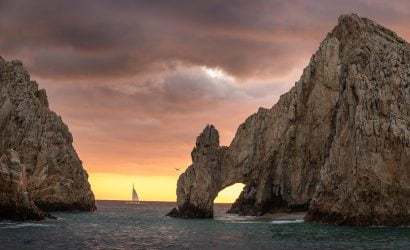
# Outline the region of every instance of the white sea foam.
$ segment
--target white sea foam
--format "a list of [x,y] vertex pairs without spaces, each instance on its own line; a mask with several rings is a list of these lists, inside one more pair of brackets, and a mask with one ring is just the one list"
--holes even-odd
[[0,221],[0,226],[5,225],[17,224],[15,222],[9,221],[2,221],[1,223]]
[[51,225],[46,224],[32,223],[9,223],[5,224],[1,223],[0,226],[0,228],[15,228],[32,227],[44,227],[53,226]]
[[305,221],[303,220],[275,220],[270,223],[275,224],[289,224],[298,223],[302,223]]
[[214,217],[214,220],[219,221],[231,223],[260,223],[258,222],[253,220],[257,217],[253,216],[240,216],[237,214],[219,214]]

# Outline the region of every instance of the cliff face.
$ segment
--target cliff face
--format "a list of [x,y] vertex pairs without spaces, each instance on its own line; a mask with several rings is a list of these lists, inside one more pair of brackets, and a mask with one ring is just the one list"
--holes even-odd
[[180,205],[178,210],[174,209],[168,215],[175,217],[192,218],[213,218],[213,202],[224,183],[223,177],[221,171],[221,167],[222,161],[225,157],[226,147],[220,147],[219,142],[219,135],[217,130],[212,125],[208,125],[197,139],[195,147],[191,154],[194,167],[188,168],[184,174],[182,174],[178,181],[177,188],[178,199],[177,202]]
[[321,180],[313,197],[307,218],[311,221],[359,225],[393,225],[410,224],[410,45],[390,31],[366,19],[343,17],[339,27],[330,34],[339,40],[342,71],[342,77],[339,83],[340,88],[334,130],[334,136],[328,158],[321,169]]
[[[410,144],[409,140],[410,106],[410,45],[390,31],[365,18],[354,15],[344,15],[339,18],[339,23],[327,36],[311,59],[300,79],[290,91],[282,96],[271,109],[260,109],[240,126],[229,147],[219,147],[217,130],[210,126],[197,138],[197,146],[192,153],[193,163],[178,180],[177,195],[178,208],[171,215],[185,217],[212,217],[213,201],[219,191],[228,186],[238,182],[246,184],[244,190],[230,211],[243,214],[260,215],[266,212],[308,210],[307,220],[316,222],[357,225],[394,225],[410,223]],[[213,143],[198,144],[206,138],[209,129],[213,135]]]
[[7,150],[0,158],[0,210],[0,219],[22,220],[31,219],[39,220],[44,218],[45,214],[39,210],[32,200],[27,190],[27,180],[25,174],[25,167],[21,164],[17,154],[14,150]]
[[57,115],[49,109],[45,90],[39,90],[36,82],[30,80],[28,72],[24,69],[20,61],[7,62],[0,58],[0,155],[5,154],[9,150],[13,149],[25,169],[27,180],[27,189],[29,194],[36,206],[45,211],[64,210],[83,210],[90,211],[95,209],[94,196],[90,188],[87,175],[72,145],[72,136],[67,127]]

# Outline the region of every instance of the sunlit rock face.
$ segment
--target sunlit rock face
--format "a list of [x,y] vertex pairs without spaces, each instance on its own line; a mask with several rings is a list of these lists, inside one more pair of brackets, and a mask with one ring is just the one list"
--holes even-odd
[[57,115],[49,109],[45,90],[39,90],[36,82],[30,80],[28,72],[24,69],[20,61],[5,62],[0,56],[0,156],[12,149],[15,151],[26,171],[27,181],[27,189],[36,206],[46,211],[63,210],[83,210],[90,211],[95,209],[94,196],[90,188],[87,175],[72,145],[72,136],[67,127]]
[[260,109],[241,125],[229,147],[219,147],[218,132],[211,126],[207,126],[198,139],[192,155],[193,163],[178,180],[177,195],[178,208],[174,209],[170,215],[183,217],[206,218],[212,217],[213,198],[225,187],[238,182],[245,183],[245,189],[229,211],[246,215],[261,215],[269,212],[309,210],[306,220],[314,222],[353,225],[397,225],[410,224],[410,115],[410,46],[393,32],[368,19],[353,15],[344,15],[339,18],[339,23],[327,36],[311,59],[300,79],[289,92],[281,96],[280,100],[270,109]]
[[410,45],[392,32],[367,19],[356,16],[342,16],[338,26],[329,36],[338,39],[341,76],[338,82],[339,90],[332,143],[325,163],[321,169],[320,182],[312,199],[307,218],[309,221],[354,225],[405,225],[410,224],[410,81]]

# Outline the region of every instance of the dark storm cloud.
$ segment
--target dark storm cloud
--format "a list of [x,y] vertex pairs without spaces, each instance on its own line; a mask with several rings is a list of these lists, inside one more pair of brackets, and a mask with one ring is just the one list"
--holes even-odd
[[[158,82],[153,81],[107,85],[88,83],[65,84],[59,85],[47,82],[43,83],[54,101],[50,103],[52,109],[59,111],[73,132],[81,156],[92,171],[109,171],[115,158],[126,161],[128,165],[137,163],[147,166],[151,166],[153,162],[159,162],[163,165],[176,164],[175,159],[185,161],[189,160],[189,153],[195,138],[207,123],[215,124],[221,132],[221,140],[223,144],[228,144],[238,125],[247,115],[256,111],[259,106],[271,105],[275,100],[272,96],[283,92],[276,84],[269,84],[242,86],[234,83],[228,79],[210,77],[200,66],[195,68],[177,68],[176,71],[160,78]],[[116,168],[117,172],[136,171],[140,170],[120,169]]]
[[[78,84],[68,84],[60,86],[50,85],[50,93],[58,102],[62,106],[73,107],[72,111],[78,115],[76,119],[81,120],[90,118],[115,120],[136,117],[143,119],[165,119],[172,116],[188,115],[194,113],[198,113],[205,110],[217,108],[220,104],[229,102],[236,103],[245,103],[257,98],[271,97],[272,93],[278,92],[279,89],[277,84],[262,84],[245,86],[241,86],[234,83],[229,79],[211,77],[200,67],[194,68],[179,68],[174,72],[162,77],[158,82],[152,81],[133,83],[128,83],[105,85],[88,83]],[[76,108],[72,104],[89,108],[78,114]],[[111,115],[107,116],[107,111]]]
[[[260,106],[269,107],[298,80],[302,70],[321,41],[337,22],[339,14],[355,12],[372,19],[394,30],[410,41],[410,2],[406,0],[288,0],[123,0],[30,0],[0,0],[0,55],[8,60],[22,59],[32,76],[48,92],[51,108],[61,115],[73,133],[75,146],[90,172],[107,171],[148,174],[153,175],[176,174],[171,165],[182,167],[189,162],[189,155],[196,136],[208,122],[219,128],[222,144],[229,144],[239,124]],[[211,70],[221,70],[229,75],[212,76]],[[127,167],[119,170],[118,162]]]
[[128,1],[82,1],[70,0],[62,1],[46,0],[28,1],[18,0],[10,1],[0,0],[0,54],[12,57],[23,57],[29,69],[43,77],[48,77],[64,79],[89,78],[117,78],[165,70],[168,66],[176,61],[192,65],[206,65],[210,67],[219,67],[234,76],[242,78],[253,77],[267,77],[285,73],[300,62],[301,56],[305,57],[313,53],[318,43],[336,22],[340,13],[356,12],[368,16],[391,26],[398,27],[410,22],[408,13],[409,3],[405,1],[368,1],[364,0],[356,1],[285,1],[249,0],[227,1],[150,0]]

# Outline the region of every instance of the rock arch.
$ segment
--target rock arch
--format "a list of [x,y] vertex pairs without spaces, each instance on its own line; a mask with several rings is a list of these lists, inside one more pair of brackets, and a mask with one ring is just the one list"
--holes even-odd
[[[286,188],[285,181],[274,184],[272,175],[276,174],[270,171],[275,157],[253,159],[247,154],[253,154],[253,152],[238,150],[235,143],[242,143],[234,140],[230,147],[219,146],[219,136],[218,132],[213,125],[207,125],[201,134],[197,137],[196,144],[191,154],[193,164],[179,177],[177,185],[177,202],[178,208],[171,211],[168,215],[176,217],[189,218],[212,218],[214,201],[220,191],[227,187],[237,183],[244,183],[245,187],[240,196],[228,212],[252,215],[260,215],[268,212],[280,210],[295,210],[306,209],[314,188],[308,194],[304,195],[304,190],[299,194],[301,199],[297,199],[292,203],[284,199],[282,196],[283,191],[291,189]],[[236,154],[243,155],[243,159],[231,156]],[[246,130],[246,123],[241,126],[242,130]],[[250,135],[247,130],[243,135]],[[250,119],[248,123],[256,120]],[[254,139],[259,137],[251,136]],[[262,108],[260,112],[265,112]],[[285,178],[281,180],[289,180]]]
[[226,157],[227,151],[227,147],[220,147],[219,142],[219,134],[213,125],[207,125],[201,134],[197,137],[196,144],[191,154],[193,164],[179,177],[177,185],[177,200],[178,208],[170,212],[171,216],[199,218],[212,218],[214,201],[220,191],[229,186],[239,182],[246,183],[247,178],[239,173],[228,174],[226,170],[223,166],[223,162]]
[[212,204],[215,194],[225,186],[235,182],[242,182],[246,185],[239,199],[231,208],[243,214],[257,215],[280,210],[309,210],[305,220],[317,222],[350,225],[410,225],[410,45],[391,31],[368,19],[353,14],[340,16],[338,24],[327,36],[304,70],[300,79],[290,91],[283,95],[271,109],[260,109],[241,125],[229,147],[220,147],[216,128],[208,125],[199,137],[192,153],[193,163],[179,179],[177,188],[178,206],[170,215],[183,217],[212,218]]
[[320,178],[320,170],[327,158],[336,128],[336,117],[340,92],[340,83],[343,73],[340,66],[341,62],[339,55],[340,41],[335,37],[330,36],[322,44],[305,69],[300,79],[290,91],[280,97],[279,101],[270,109],[259,108],[258,112],[248,117],[244,123],[240,125],[229,147],[219,146],[219,133],[212,125],[208,125],[197,138],[195,147],[192,152],[192,165],[180,176],[177,186],[177,208],[170,213],[171,216],[202,218],[212,218],[213,197],[224,187],[233,183],[240,182],[244,183],[245,187],[240,199],[233,205],[233,209],[242,207],[241,214],[254,215],[260,215],[266,212],[304,210],[308,208]]

